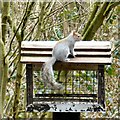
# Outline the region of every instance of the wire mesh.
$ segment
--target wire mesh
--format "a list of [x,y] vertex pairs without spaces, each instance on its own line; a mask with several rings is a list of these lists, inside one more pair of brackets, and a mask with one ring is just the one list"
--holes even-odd
[[97,101],[98,82],[97,77],[97,71],[90,71],[78,70],[76,71],[54,71],[55,78],[57,82],[63,85],[64,89],[62,90],[53,90],[51,89],[47,86],[45,86],[41,79],[40,72],[36,71],[34,72],[33,87],[33,94],[34,98],[40,98],[35,100],[40,100],[46,102],[44,101],[49,101],[53,102],[60,101],[81,102],[86,102],[90,101],[92,102]]

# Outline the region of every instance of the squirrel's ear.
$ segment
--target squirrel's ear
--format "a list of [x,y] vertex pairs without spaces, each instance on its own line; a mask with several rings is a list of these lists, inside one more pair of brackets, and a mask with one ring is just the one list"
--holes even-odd
[[72,30],[72,35],[75,35],[76,34],[76,30]]
[[[75,37],[77,37],[78,41],[79,40],[82,38],[81,34],[80,34],[74,30],[72,32],[73,37],[77,38]],[[78,38],[79,38],[80,39],[78,39]]]

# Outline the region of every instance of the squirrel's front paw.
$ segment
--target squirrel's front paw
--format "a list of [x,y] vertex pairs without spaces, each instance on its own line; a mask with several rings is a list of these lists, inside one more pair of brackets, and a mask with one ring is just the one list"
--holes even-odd
[[73,54],[69,54],[68,58],[72,58],[76,57],[77,54],[75,53]]

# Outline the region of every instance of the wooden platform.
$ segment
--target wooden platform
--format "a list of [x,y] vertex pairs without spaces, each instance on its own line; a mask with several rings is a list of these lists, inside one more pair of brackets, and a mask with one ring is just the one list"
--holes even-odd
[[[71,58],[70,61],[66,62],[56,62],[55,66],[54,64],[54,69],[59,69],[64,70],[68,69],[70,70],[75,69],[73,70],[86,69],[92,69],[90,68],[95,69],[95,70],[99,68],[97,66],[102,64],[103,65],[107,65],[111,64],[111,43],[108,41],[79,41],[81,42],[76,42],[75,46],[75,50],[76,54],[77,54],[75,58]],[[22,42],[21,55],[21,63],[28,64],[34,64],[34,69],[39,69],[43,63],[49,60],[52,55],[52,49],[53,47],[56,43],[56,41],[24,41]]]

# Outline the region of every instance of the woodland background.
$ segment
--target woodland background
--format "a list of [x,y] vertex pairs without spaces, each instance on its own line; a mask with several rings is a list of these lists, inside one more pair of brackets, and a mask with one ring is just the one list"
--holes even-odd
[[114,2],[94,2],[94,3],[90,1],[86,2],[63,2],[59,1],[55,2],[57,0],[50,0],[50,2],[40,2],[36,0],[36,2],[11,2],[7,0],[7,2],[0,0],[0,113],[2,118],[39,118],[50,117],[52,113],[26,113],[26,88],[25,71],[25,67],[20,62],[20,58],[21,42],[27,40],[49,40],[54,41],[65,37],[72,29],[77,29],[82,36],[82,40],[99,40],[101,41],[106,40],[111,41],[113,46],[112,51],[112,65],[106,67],[105,78],[106,76],[105,82],[106,88],[105,86],[106,94],[106,113],[97,112],[99,113],[81,113],[81,118],[116,118],[120,117],[120,84],[118,84],[120,81],[120,35],[120,26],[119,22],[120,18],[120,1]]

